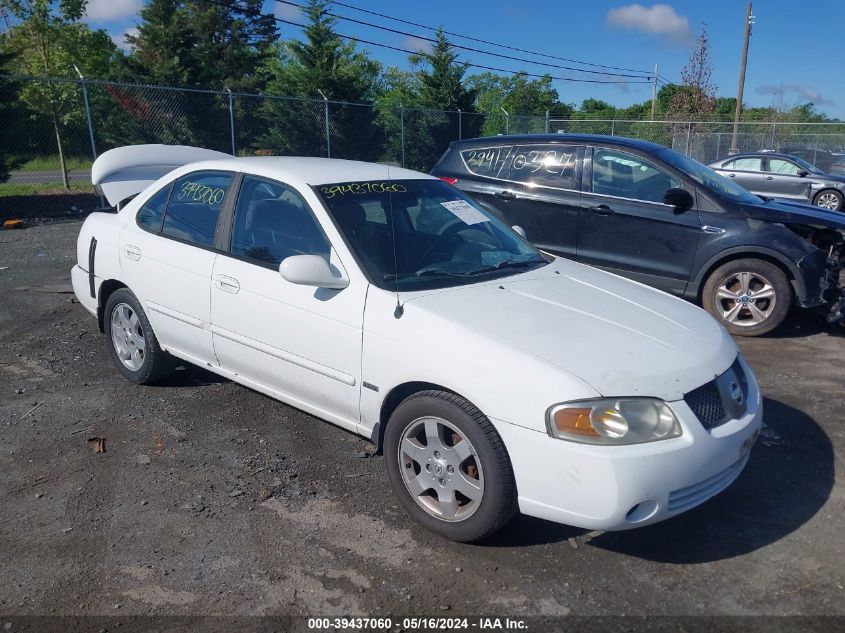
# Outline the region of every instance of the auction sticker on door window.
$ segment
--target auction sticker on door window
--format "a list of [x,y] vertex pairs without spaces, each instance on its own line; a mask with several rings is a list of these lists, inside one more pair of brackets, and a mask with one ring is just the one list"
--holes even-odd
[[489,218],[467,202],[462,200],[442,202],[440,204],[461,220],[468,225],[476,224],[489,221]]

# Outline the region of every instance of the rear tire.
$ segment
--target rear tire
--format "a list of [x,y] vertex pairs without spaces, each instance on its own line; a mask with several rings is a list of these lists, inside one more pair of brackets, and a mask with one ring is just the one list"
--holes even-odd
[[814,197],[813,202],[814,205],[831,210],[842,210],[845,199],[842,193],[836,190],[830,189],[822,190]]
[[488,419],[470,403],[455,394],[431,390],[417,393],[403,400],[390,417],[384,436],[384,452],[388,478],[403,508],[426,528],[449,539],[461,542],[474,542],[489,536],[506,524],[517,511],[516,486],[508,454],[500,437]]
[[740,259],[726,263],[712,272],[705,283],[702,294],[703,307],[722,324],[732,335],[757,336],[770,332],[783,322],[789,311],[793,297],[792,287],[785,273],[775,265],[760,259]]
[[162,379],[172,372],[177,363],[176,359],[161,349],[150,323],[138,300],[133,293],[126,288],[120,288],[110,295],[104,310],[104,326],[108,348],[113,361],[119,371],[130,381],[137,384],[148,384]]

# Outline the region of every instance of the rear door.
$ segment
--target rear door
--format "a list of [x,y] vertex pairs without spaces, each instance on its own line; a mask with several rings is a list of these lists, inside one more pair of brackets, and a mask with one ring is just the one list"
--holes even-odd
[[212,271],[217,254],[215,236],[221,208],[228,203],[233,176],[232,172],[206,170],[186,174],[160,190],[142,205],[133,223],[122,230],[120,254],[122,271],[127,284],[139,298],[163,347],[197,364],[216,363],[210,329],[210,306],[209,297]]
[[764,163],[764,177],[766,184],[767,195],[806,201],[810,198],[811,179],[806,174],[803,178],[799,173],[804,170],[795,163],[786,159],[778,157],[766,157]]
[[523,227],[529,241],[539,248],[566,257],[575,258],[581,200],[580,183],[584,146],[559,143],[548,143],[518,146],[514,152],[512,159],[507,167],[507,180],[522,187],[521,195],[510,201],[508,223]]
[[513,144],[494,144],[481,147],[473,147],[457,150],[457,163],[450,161],[451,170],[441,175],[438,165],[432,173],[438,176],[454,176],[457,180],[456,186],[489,209],[507,223],[511,224],[512,203],[522,195],[523,189],[519,184],[510,182],[505,179],[513,151]]
[[762,195],[771,195],[767,189],[767,184],[763,172],[763,158],[760,156],[738,158],[733,160],[724,165],[721,170],[725,176],[735,181],[741,186],[755,194]]
[[[682,295],[688,282],[695,256],[701,229],[698,211],[693,209],[678,214],[671,206],[661,203],[666,189],[685,185],[653,156],[648,157],[628,150],[598,147],[587,150],[584,166],[582,201],[583,208],[578,227],[577,260],[597,266],[677,295]],[[692,194],[694,188],[685,186]]]

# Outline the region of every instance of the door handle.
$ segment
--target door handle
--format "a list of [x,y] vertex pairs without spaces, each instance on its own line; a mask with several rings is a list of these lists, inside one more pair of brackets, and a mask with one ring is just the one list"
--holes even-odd
[[599,215],[605,216],[614,214],[615,212],[609,206],[604,204],[594,206],[588,207],[588,211],[589,210]]
[[219,289],[234,294],[238,294],[240,287],[239,282],[234,278],[224,275],[216,275],[214,279],[214,285]]
[[773,179],[773,177],[771,176],[767,176],[764,178],[768,181],[774,180]]
[[731,178],[735,178],[735,174],[733,173],[731,173],[727,175]]
[[502,191],[495,194],[496,197],[505,200],[514,200],[517,196],[513,192],[509,191]]
[[141,251],[138,247],[131,245],[124,245],[124,253],[125,257],[132,260],[137,261],[141,259]]

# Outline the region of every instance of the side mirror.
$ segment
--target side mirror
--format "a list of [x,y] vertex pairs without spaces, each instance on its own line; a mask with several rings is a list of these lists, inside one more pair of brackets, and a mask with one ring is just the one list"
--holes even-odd
[[518,225],[514,225],[511,227],[513,231],[522,237],[523,239],[527,239],[527,235],[525,231],[521,226]]
[[340,289],[347,287],[349,283],[348,279],[334,275],[328,263],[323,257],[316,255],[296,255],[284,259],[279,266],[280,275],[286,280],[295,284],[319,287],[319,288]]
[[803,178],[809,175],[809,172],[805,170],[799,170],[797,173],[798,176]]
[[688,191],[682,188],[670,188],[664,193],[663,202],[665,204],[673,207],[676,213],[684,212],[691,209],[694,205],[694,198]]

